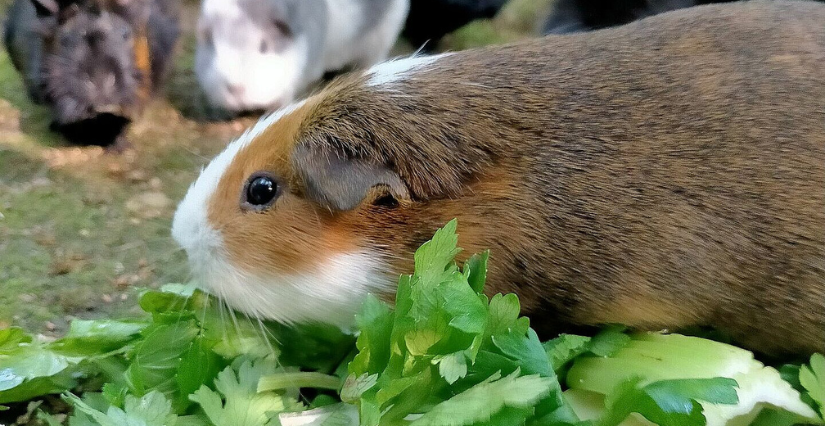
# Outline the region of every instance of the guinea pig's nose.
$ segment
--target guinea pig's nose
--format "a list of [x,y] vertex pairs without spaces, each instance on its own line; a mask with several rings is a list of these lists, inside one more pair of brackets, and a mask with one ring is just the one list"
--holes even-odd
[[237,99],[242,97],[245,93],[245,88],[243,85],[239,84],[227,84],[227,90],[231,96]]

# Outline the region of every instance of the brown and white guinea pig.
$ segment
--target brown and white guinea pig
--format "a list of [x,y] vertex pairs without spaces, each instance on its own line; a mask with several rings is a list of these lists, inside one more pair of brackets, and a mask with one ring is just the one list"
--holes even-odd
[[813,2],[752,2],[691,8],[647,18],[621,28],[525,41],[510,45],[392,61],[340,78],[325,90],[264,118],[208,164],[180,204],[173,222],[172,235],[187,252],[195,275],[203,287],[248,313],[284,322],[323,321],[348,325],[363,296],[370,291],[391,301],[399,274],[412,272],[414,250],[449,220],[458,218],[459,243],[467,254],[491,248],[487,293],[516,292],[533,324],[543,336],[580,326],[620,323],[641,329],[676,329],[699,325],[716,327],[746,347],[773,354],[825,351],[825,25],[825,6]]
[[124,146],[123,133],[130,122],[137,118],[168,73],[179,33],[177,0],[16,0],[11,6],[3,39],[15,67],[21,74],[29,94],[35,102],[49,105],[53,114],[52,128],[74,143],[86,145]]

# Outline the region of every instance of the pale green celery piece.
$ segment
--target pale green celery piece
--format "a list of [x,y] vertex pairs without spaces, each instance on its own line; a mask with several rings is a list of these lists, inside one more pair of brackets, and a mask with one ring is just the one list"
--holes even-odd
[[195,282],[185,283],[187,284],[175,283],[171,283],[165,284],[161,286],[160,290],[164,292],[173,293],[186,297],[192,296],[199,287]]
[[337,404],[300,412],[288,413],[283,413],[279,414],[280,426],[355,426],[359,425],[359,415],[358,408],[354,405],[342,403]]
[[[605,411],[605,396],[599,393],[580,389],[569,389],[562,393],[564,398],[571,407],[578,418],[583,421],[594,421],[599,419]],[[619,424],[619,426],[657,426],[638,414],[633,413],[626,420]]]
[[[617,385],[628,379],[640,376],[643,384],[672,379],[707,379],[721,377],[734,379],[738,382],[737,394],[740,402],[732,405],[714,404],[700,401],[707,419],[707,426],[745,426],[755,419],[763,407],[774,407],[795,414],[802,423],[822,424],[813,409],[802,401],[799,393],[781,378],[778,371],[755,360],[752,352],[726,344],[705,339],[674,334],[642,333],[633,336],[633,341],[609,358],[593,357],[583,357],[576,360],[568,373],[567,384],[572,391],[564,392],[573,405],[577,415],[588,418],[599,415],[592,395],[579,393],[585,391],[603,395],[609,395]],[[577,405],[583,412],[576,410]]]
[[773,407],[784,410],[797,415],[797,423],[804,424],[822,424],[813,409],[802,401],[798,392],[787,382],[783,380],[776,369],[769,367],[761,367],[749,372],[736,374],[731,377],[736,380],[739,386],[737,392],[740,402],[735,405],[720,405],[701,403],[708,421],[708,426],[720,425],[731,426],[748,426],[759,414],[764,407]]
[[751,352],[725,344],[705,339],[675,334],[645,333],[633,335],[633,340],[611,357],[606,358],[594,357],[581,357],[574,362],[567,376],[567,385],[572,388],[582,388],[604,394],[609,393],[616,385],[634,376],[642,377],[644,384],[659,380],[725,377],[731,377],[735,374],[750,371],[755,367],[762,367],[761,363],[755,361]]
[[262,392],[292,388],[310,388],[339,390],[341,387],[341,379],[338,377],[315,372],[287,372],[261,377],[258,383],[257,391]]

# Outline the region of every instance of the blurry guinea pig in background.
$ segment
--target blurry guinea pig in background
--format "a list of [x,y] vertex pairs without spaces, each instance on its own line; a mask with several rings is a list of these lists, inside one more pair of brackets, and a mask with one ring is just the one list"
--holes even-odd
[[21,73],[28,92],[34,102],[49,105],[53,115],[51,127],[72,143],[118,147],[127,145],[124,134],[129,123],[136,119],[167,74],[179,33],[177,0],[16,0],[10,8],[4,36],[4,41],[15,68]]
[[408,12],[409,0],[203,0],[199,19],[195,64],[196,77],[211,105],[235,113],[274,109],[292,102],[327,73],[353,67],[367,67],[385,59],[396,41]]
[[475,20],[493,18],[509,0],[411,0],[409,13],[402,34],[414,47],[420,48],[424,51],[433,51],[442,37]]
[[[558,0],[553,3],[552,9],[544,24],[543,34],[561,34],[597,30],[626,24],[636,20],[674,10],[703,5],[718,3],[728,3],[737,0]],[[811,0],[821,2],[824,0]]]

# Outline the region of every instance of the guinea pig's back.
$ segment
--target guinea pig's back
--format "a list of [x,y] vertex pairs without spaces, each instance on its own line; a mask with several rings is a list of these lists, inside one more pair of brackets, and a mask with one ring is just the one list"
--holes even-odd
[[[386,94],[365,102],[382,121],[377,138],[383,131],[409,135],[407,158],[427,158],[428,173],[459,169],[483,177],[488,169],[513,171],[512,186],[497,192],[494,201],[480,191],[464,197],[455,215],[484,228],[497,259],[521,259],[490,276],[516,286],[527,310],[540,304],[552,317],[579,324],[620,322],[641,327],[717,324],[751,347],[758,341],[766,352],[825,350],[825,117],[825,5],[808,2],[754,2],[705,6],[662,14],[618,28],[571,36],[553,36],[512,46],[420,59],[413,72],[402,66],[373,73],[368,82]],[[448,194],[462,191],[455,172],[427,180],[401,169],[414,194],[432,192],[431,184]],[[491,202],[497,206],[489,220],[470,212],[490,211]],[[529,290],[536,282],[547,283],[545,288]],[[437,147],[430,141],[439,141],[449,149]]]
[[10,60],[17,71],[22,75],[25,86],[32,100],[38,103],[44,103],[46,98],[41,71],[44,53],[42,40],[37,31],[36,13],[34,7],[30,1],[22,0],[17,0],[7,9],[7,15],[4,21],[3,38],[4,46],[9,54]]
[[[672,324],[695,322],[720,325],[748,344],[774,342],[778,347],[763,346],[765,351],[824,350],[825,321],[825,24],[825,6],[808,2],[753,3],[678,11],[621,28],[566,40],[567,49],[547,53],[550,81],[545,81],[551,114],[542,115],[547,133],[534,140],[540,153],[525,174],[549,212],[542,232],[574,256],[555,278],[560,282],[581,282],[583,276],[598,277],[592,284],[601,292],[596,304],[580,322],[617,321],[656,327],[660,316]],[[699,311],[705,318],[692,318]]]
[[[542,187],[549,212],[546,234],[562,241],[574,241],[575,265],[570,264],[559,281],[580,282],[576,265],[584,265],[584,275],[598,277],[602,308],[585,320],[595,323],[619,319],[655,327],[658,315],[651,305],[667,311],[668,320],[714,324],[734,331],[736,339],[751,345],[762,341],[764,351],[825,350],[825,93],[825,6],[810,2],[757,3],[703,7],[704,12],[684,10],[660,17],[671,21],[665,32],[652,18],[589,38],[579,52],[560,58],[571,79],[553,92],[553,117],[547,117],[548,134],[540,145],[552,141],[526,177],[551,174],[533,182],[537,190]],[[690,318],[700,311],[706,318]]]

